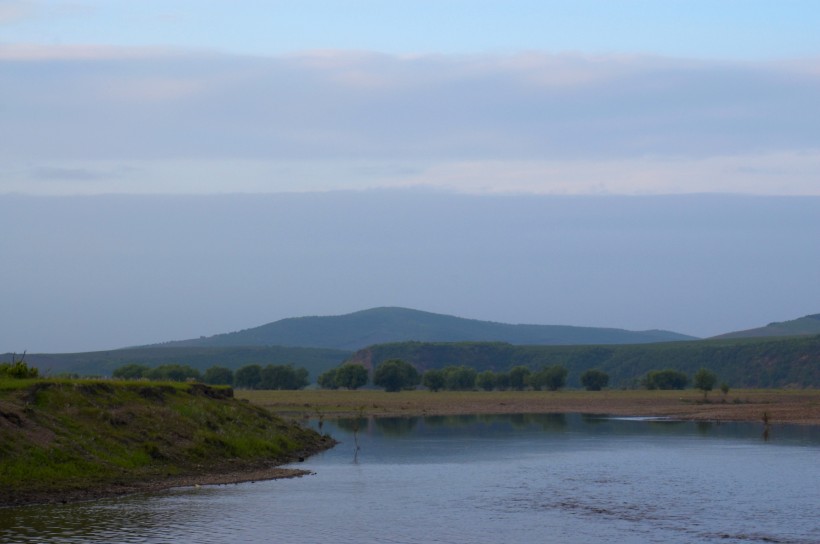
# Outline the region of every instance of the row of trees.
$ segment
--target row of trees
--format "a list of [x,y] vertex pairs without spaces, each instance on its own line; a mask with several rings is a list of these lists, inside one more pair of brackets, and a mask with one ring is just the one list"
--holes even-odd
[[[438,369],[432,369],[420,374],[414,366],[400,359],[390,359],[380,364],[375,370],[373,376],[373,384],[391,392],[413,389],[421,385],[432,391],[447,390],[459,391],[480,389],[488,391],[493,390],[522,390],[527,389],[556,391],[566,386],[568,372],[566,368],[560,365],[549,366],[534,372],[524,365],[515,366],[508,372],[479,371],[465,365],[453,365]],[[356,389],[367,384],[367,370],[361,364],[346,364],[321,374],[318,380],[319,387],[330,389],[344,388]],[[608,384],[609,376],[600,370],[589,370],[581,376],[582,383],[588,390],[600,390]]]
[[212,366],[203,373],[189,365],[169,364],[153,367],[137,364],[130,364],[118,368],[113,373],[113,378],[124,379],[143,379],[165,381],[200,381],[213,385],[226,385],[248,389],[283,390],[295,390],[302,389],[310,384],[308,371],[303,368],[295,368],[291,365],[270,365],[263,366],[256,364],[246,365],[234,371],[228,368],[219,366]]
[[[663,369],[665,370],[651,371],[643,378],[641,383],[646,388],[652,390],[681,390],[686,388],[689,383],[689,376],[682,372],[671,369]],[[717,383],[717,377],[715,373],[705,368],[701,368],[694,376],[692,380],[693,386],[704,393],[704,398],[714,388]],[[729,389],[728,385],[724,383],[720,387],[724,394],[728,393]]]

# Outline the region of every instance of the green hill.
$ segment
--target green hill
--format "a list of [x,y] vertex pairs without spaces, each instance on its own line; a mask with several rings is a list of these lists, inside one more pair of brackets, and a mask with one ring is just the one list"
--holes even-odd
[[271,345],[327,348],[353,351],[371,345],[389,342],[410,341],[441,342],[464,341],[499,341],[522,345],[632,344],[684,340],[691,340],[693,337],[663,330],[631,331],[621,329],[548,325],[516,325],[476,320],[395,307],[382,307],[336,316],[288,318],[254,328],[203,338],[172,342],[162,345],[180,347],[210,347]]
[[813,314],[796,319],[783,322],[774,322],[762,327],[723,334],[714,338],[742,338],[775,337],[806,335],[813,335],[820,334],[820,314]]
[[571,387],[578,387],[580,374],[591,368],[601,369],[610,375],[612,387],[636,387],[640,378],[649,371],[670,368],[692,375],[701,367],[709,368],[717,374],[719,379],[734,388],[747,388],[820,387],[820,335],[770,339],[731,339],[632,345],[562,346],[517,346],[505,343],[431,343],[409,342],[378,345],[356,352],[350,360],[373,368],[387,359],[398,358],[406,360],[421,370],[452,365],[466,365],[479,370],[508,371],[512,366],[523,365],[534,369],[557,364],[564,365],[569,371],[568,382]]

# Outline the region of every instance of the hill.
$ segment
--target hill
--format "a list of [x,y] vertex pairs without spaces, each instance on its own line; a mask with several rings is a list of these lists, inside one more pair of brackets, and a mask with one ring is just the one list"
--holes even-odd
[[717,336],[714,338],[744,338],[777,337],[803,335],[813,335],[820,334],[820,314],[812,314],[797,319],[781,322],[774,322],[762,327],[732,332]]
[[633,344],[685,340],[693,340],[691,336],[661,330],[631,331],[621,329],[548,325],[507,324],[469,319],[396,307],[382,307],[339,316],[317,316],[284,319],[254,328],[202,338],[167,343],[161,345],[171,347],[210,347],[278,345],[336,349],[352,351],[376,344],[405,341],[443,342],[466,341],[499,341],[522,345],[625,344]]
[[649,371],[670,368],[684,372],[691,376],[702,366],[717,373],[719,380],[735,388],[820,387],[820,335],[772,339],[764,338],[712,340],[634,345],[562,346],[519,346],[503,343],[430,343],[410,342],[376,345],[357,352],[348,360],[373,368],[387,359],[400,358],[423,370],[451,365],[465,365],[479,370],[508,371],[512,366],[523,365],[534,369],[559,364],[569,369],[568,385],[579,388],[579,375],[589,368],[597,368],[609,374],[611,388],[637,387],[639,379]]

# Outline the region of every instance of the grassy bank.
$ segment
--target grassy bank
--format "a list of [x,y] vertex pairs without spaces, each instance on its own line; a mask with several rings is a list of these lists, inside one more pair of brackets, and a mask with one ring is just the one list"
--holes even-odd
[[706,403],[701,392],[690,390],[681,391],[609,390],[599,392],[568,390],[555,392],[533,391],[442,391],[434,393],[424,390],[389,393],[379,390],[313,390],[309,391],[237,391],[236,395],[284,416],[293,417],[342,417],[354,415],[397,416],[516,413],[590,413],[632,416],[663,416],[694,420],[737,421],[762,421],[764,413],[771,423],[820,424],[820,390],[735,390],[724,396],[719,392],[711,392]]
[[80,380],[0,380],[0,505],[56,500],[69,500],[174,486],[240,480],[244,472],[250,477],[260,471],[332,446],[331,441],[295,423],[273,415],[263,408],[234,398],[232,389],[210,387],[199,384],[169,384]]

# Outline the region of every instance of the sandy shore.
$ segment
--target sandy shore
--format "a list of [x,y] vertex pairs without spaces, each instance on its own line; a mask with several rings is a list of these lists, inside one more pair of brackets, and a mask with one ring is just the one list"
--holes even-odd
[[237,391],[236,396],[263,406],[281,415],[292,417],[346,417],[360,415],[385,416],[407,416],[512,413],[588,413],[627,416],[654,416],[703,421],[762,421],[766,417],[770,424],[795,424],[820,425],[820,390],[732,390],[725,396],[720,392],[711,392],[705,401],[702,393],[694,390],[676,391],[575,391],[543,392],[539,391],[445,392],[414,391],[397,393],[371,390],[346,391],[309,390],[305,391]]

